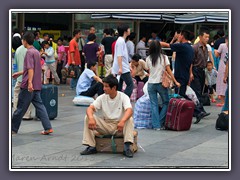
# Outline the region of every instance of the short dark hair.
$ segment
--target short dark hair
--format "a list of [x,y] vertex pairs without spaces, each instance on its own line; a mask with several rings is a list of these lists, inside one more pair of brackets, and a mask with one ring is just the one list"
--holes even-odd
[[49,40],[50,38],[54,39],[54,35],[53,34],[49,34]]
[[119,36],[123,36],[124,34],[125,31],[126,33],[129,28],[130,27],[126,24],[120,24],[122,25],[118,26],[118,28],[117,28]]
[[130,41],[131,39],[131,41],[135,39],[136,35],[136,33],[135,32],[131,32],[129,36],[128,37]]
[[57,41],[61,40],[59,41],[63,41],[63,38],[59,37],[57,40]]
[[217,31],[217,35],[220,37],[223,37],[225,34],[223,30],[221,29]]
[[35,37],[34,39],[34,34],[31,32],[26,32],[23,36],[23,40],[25,40],[29,45],[33,45],[34,41]]
[[208,34],[209,34],[209,28],[205,27],[201,27],[199,31],[199,35],[202,36],[205,34],[203,33]]
[[136,61],[136,62],[140,61],[138,60],[142,58],[141,57],[139,54],[135,54],[132,56],[132,60]]
[[74,30],[73,32],[73,36],[74,36],[81,32],[80,30]]
[[110,35],[110,29],[109,28],[105,28],[103,32],[104,33],[107,35]]
[[87,68],[90,69],[90,68],[95,66],[97,63],[95,62],[89,62],[91,63],[87,63]]
[[14,35],[16,33],[20,33],[20,30],[18,28],[16,28],[14,29],[13,30]]
[[214,65],[213,64],[212,61],[207,61],[207,65],[210,64]]
[[118,88],[118,81],[116,77],[115,77],[111,74],[107,76],[108,77],[103,78],[102,82],[103,80],[103,82],[108,84],[111,89],[115,86],[116,86],[116,91]]
[[48,33],[44,33],[43,36],[44,38],[44,36],[48,36],[49,38],[49,34]]
[[141,34],[143,35],[140,35],[140,40],[147,37],[145,34]]
[[34,37],[36,38],[38,35],[39,31],[34,31]]
[[51,44],[47,41],[43,41],[42,44],[43,46],[47,44],[49,45]]
[[178,28],[175,32],[177,32],[177,34],[180,34],[181,32],[180,28],[179,30]]
[[186,30],[182,30],[181,33],[182,36],[183,34],[183,37],[187,40],[191,39],[190,38],[190,31]]
[[96,35],[92,33],[89,34],[87,39],[90,41],[92,41],[96,39]]

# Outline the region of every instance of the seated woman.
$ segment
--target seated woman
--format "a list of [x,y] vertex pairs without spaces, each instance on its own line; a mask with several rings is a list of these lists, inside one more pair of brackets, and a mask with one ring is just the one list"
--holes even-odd
[[103,88],[102,79],[97,76],[96,73],[97,68],[97,64],[96,62],[92,62],[87,64],[87,67],[83,72],[79,78],[76,88],[76,94],[79,95],[87,96],[92,97],[96,94],[100,95],[104,93]]
[[149,76],[147,72],[145,71],[147,70],[146,66],[146,62],[143,60],[142,60],[140,55],[138,54],[134,54],[132,58],[131,65],[132,73],[133,71],[132,76],[137,80],[137,84],[140,81],[144,82],[144,85],[148,80],[148,76]]

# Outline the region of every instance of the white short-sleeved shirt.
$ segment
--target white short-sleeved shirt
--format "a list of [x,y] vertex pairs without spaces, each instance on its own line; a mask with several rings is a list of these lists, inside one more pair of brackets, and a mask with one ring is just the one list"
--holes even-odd
[[151,83],[161,83],[162,81],[162,76],[165,69],[164,63],[164,59],[165,59],[165,63],[166,65],[170,65],[170,63],[168,57],[165,55],[161,55],[161,62],[159,57],[158,60],[154,67],[153,68],[151,58],[149,55],[146,59],[146,66],[149,70],[150,71],[149,73],[149,77],[148,82]]
[[93,78],[95,75],[93,71],[87,68],[86,68],[81,75],[78,80],[76,88],[76,94],[79,95],[80,95],[80,93],[87,91],[91,86],[93,79]]
[[120,55],[122,58],[122,73],[125,73],[130,72],[130,68],[128,58],[128,52],[127,47],[125,41],[126,40],[122,37],[119,37],[116,42],[114,53],[114,58],[112,70],[112,74],[118,74],[119,71],[118,58]]
[[[210,45],[209,44],[206,45],[209,53],[210,51],[212,54],[212,49]],[[208,57],[208,61],[210,61],[209,55]]]
[[105,94],[103,94],[97,97],[97,98],[93,103],[92,105],[95,107],[96,111],[101,110],[102,112],[103,119],[110,120],[121,120],[122,116],[123,118],[124,113],[128,108],[132,108],[132,106],[130,102],[130,98],[125,94],[123,92],[119,92],[118,90],[117,95],[114,99],[111,99],[109,95]]

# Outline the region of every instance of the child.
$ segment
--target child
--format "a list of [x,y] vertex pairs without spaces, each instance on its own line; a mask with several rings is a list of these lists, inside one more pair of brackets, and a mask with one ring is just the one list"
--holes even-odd
[[211,97],[211,100],[214,104],[216,101],[213,96],[213,88],[216,92],[216,86],[217,72],[214,68],[213,70],[213,63],[210,61],[207,62],[207,67],[205,72],[207,84],[208,85],[207,88],[209,91],[209,93]]

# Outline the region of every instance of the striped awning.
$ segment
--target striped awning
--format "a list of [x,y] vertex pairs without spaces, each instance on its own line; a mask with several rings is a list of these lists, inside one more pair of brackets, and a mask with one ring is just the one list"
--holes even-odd
[[174,22],[180,24],[188,24],[192,23],[207,22],[228,22],[228,13],[222,12],[195,12],[191,13],[188,13],[181,15],[176,16]]
[[210,12],[212,13],[206,12],[189,12],[185,13],[180,13],[176,14],[172,13],[158,13],[160,14],[154,13],[104,13],[100,13],[92,14],[91,17],[93,19],[102,19],[111,18],[120,19],[139,20],[147,20],[166,21],[170,21],[179,24],[188,24],[192,23],[209,22],[228,22],[228,12]]
[[144,20],[161,20],[162,15],[160,14],[147,14],[143,13],[145,14],[134,13],[128,14],[130,13],[123,13],[119,14],[112,14],[113,19],[114,18],[123,19],[129,19]]

